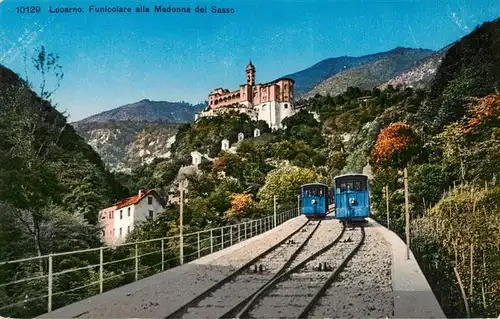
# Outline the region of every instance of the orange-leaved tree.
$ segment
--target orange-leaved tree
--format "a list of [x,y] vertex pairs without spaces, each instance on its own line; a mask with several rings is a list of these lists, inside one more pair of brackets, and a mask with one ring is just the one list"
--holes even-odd
[[396,122],[381,130],[378,136],[370,157],[370,165],[376,169],[386,167],[402,168],[406,166],[409,161],[416,153],[418,149],[417,144],[417,139],[414,133],[407,123],[400,122]]
[[468,122],[465,126],[466,127],[465,132],[468,133],[473,133],[473,131],[482,127],[498,127],[500,124],[500,94],[491,94],[470,104],[468,108],[469,118],[470,118]]
[[231,205],[230,209],[227,211],[226,218],[231,219],[240,219],[244,217],[248,217],[247,215],[253,211],[255,207],[255,202],[251,194],[244,194],[234,193],[230,195]]

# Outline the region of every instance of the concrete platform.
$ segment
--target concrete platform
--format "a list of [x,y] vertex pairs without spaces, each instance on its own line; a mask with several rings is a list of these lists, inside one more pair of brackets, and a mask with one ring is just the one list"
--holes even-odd
[[419,266],[412,252],[410,250],[410,260],[407,259],[407,252],[406,245],[398,235],[379,224],[371,218],[368,218],[370,225],[379,231],[392,246],[392,268],[391,272],[394,301],[394,317],[399,318],[446,318],[446,317]]
[[120,287],[53,311],[36,318],[163,318],[171,313],[196,296],[209,288],[214,284],[221,280],[258,255],[285,238],[306,222],[306,218],[302,216],[292,219],[273,229],[227,248],[184,265],[173,268],[166,271],[124,286]]

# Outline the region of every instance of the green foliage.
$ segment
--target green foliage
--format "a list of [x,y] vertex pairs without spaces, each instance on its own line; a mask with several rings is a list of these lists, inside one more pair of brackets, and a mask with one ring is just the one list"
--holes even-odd
[[282,204],[295,203],[297,199],[301,185],[307,183],[320,181],[322,177],[310,169],[291,166],[280,168],[273,170],[267,175],[265,185],[258,191],[258,197],[261,201],[262,206],[268,208],[273,207],[274,196],[277,195],[277,201]]
[[[95,226],[97,210],[110,204],[125,195],[125,191],[105,169],[99,157],[66,122],[66,118],[46,100],[54,93],[55,89],[49,90],[46,81],[53,74],[59,81],[63,76],[57,64],[57,57],[49,53],[42,47],[35,59],[35,67],[41,73],[40,98],[31,90],[28,84],[11,71],[0,65],[0,194],[4,223],[0,230],[0,255],[2,260],[11,260],[71,250],[100,246],[99,229]],[[17,286],[3,286],[0,290],[0,307],[13,302],[23,300],[25,295],[32,298],[46,293],[46,280],[33,280]],[[0,283],[13,280],[11,279],[46,275],[48,271],[46,261],[36,260],[22,265],[18,264],[0,267]],[[90,282],[95,274],[92,270],[85,270],[77,273],[58,276],[54,283],[54,294]],[[18,317],[31,317],[39,314],[46,309],[45,299],[40,299],[20,306],[7,309],[8,313]],[[94,261],[96,257],[82,256],[79,258],[69,258],[54,261],[54,272],[84,266]],[[54,297],[54,306],[60,306],[86,296],[94,291],[95,287],[90,286],[75,294],[66,294],[65,298]]]
[[247,114],[228,113],[224,115],[215,117],[208,117],[202,118],[194,124],[181,127],[176,136],[176,141],[171,147],[171,151],[174,156],[178,158],[189,156],[190,152],[194,150],[207,154],[211,157],[215,157],[221,150],[221,143],[223,139],[227,139],[232,143],[236,142],[238,134],[242,132],[246,137],[253,136],[255,128],[260,128],[261,134],[271,131],[266,123],[261,121],[257,122],[253,122]]
[[412,181],[409,186],[410,200],[413,205],[412,215],[422,216],[426,209],[436,204],[442,197],[444,191],[447,190],[450,185],[452,185],[453,177],[451,173],[445,166],[438,164],[424,164],[408,168],[411,180]]
[[437,71],[430,91],[429,100],[424,110],[426,119],[432,122],[432,129],[435,131],[452,122],[458,121],[465,114],[466,104],[469,97],[481,97],[495,92],[495,88],[500,87],[500,67],[498,63],[500,56],[500,18],[493,21],[484,23],[469,34],[465,36],[449,48]]
[[[469,187],[463,187],[456,190],[431,209],[429,214],[416,222],[416,229],[414,243],[418,252],[422,254],[424,245],[429,241],[436,243],[440,246],[438,253],[428,254],[422,256],[430,266],[429,272],[434,277],[453,278],[452,267],[457,267],[467,292],[472,291],[472,295],[467,295],[474,317],[495,317],[500,311],[500,293],[498,289],[500,282],[500,225],[499,221],[500,215],[500,185],[489,189],[481,189]],[[459,317],[462,305],[457,301],[453,305],[445,304],[447,313]],[[470,260],[472,256],[473,272],[471,273]],[[444,263],[447,267],[437,267]],[[457,291],[455,300],[459,300]]]

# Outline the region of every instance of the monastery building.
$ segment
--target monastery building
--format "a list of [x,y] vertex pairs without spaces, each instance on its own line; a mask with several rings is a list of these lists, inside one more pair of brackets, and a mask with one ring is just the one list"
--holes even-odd
[[216,116],[228,111],[233,110],[248,114],[252,120],[263,120],[274,130],[282,127],[281,121],[285,118],[295,114],[295,108],[293,103],[294,85],[295,81],[290,78],[281,78],[273,82],[261,84],[255,84],[255,74],[256,70],[251,61],[246,67],[246,84],[240,85],[239,89],[232,91],[222,88],[215,89],[209,94],[208,105],[206,109],[196,115],[196,119],[203,117]]

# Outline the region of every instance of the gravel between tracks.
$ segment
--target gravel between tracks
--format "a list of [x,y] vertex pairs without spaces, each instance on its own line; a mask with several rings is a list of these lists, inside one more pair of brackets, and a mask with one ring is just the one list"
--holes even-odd
[[[183,317],[190,318],[219,318],[220,316],[256,291],[275,275],[284,264],[289,260],[292,255],[306,239],[311,233],[319,222],[317,221],[312,221],[290,239],[294,241],[294,244],[285,243],[255,263],[253,264],[258,266],[263,265],[263,272],[254,273],[253,265],[248,269],[231,280],[205,298],[195,306],[189,308]],[[311,241],[316,237],[316,234],[321,233],[325,236],[327,227],[321,224],[314,235],[312,236]]]
[[392,261],[391,254],[391,246],[374,227],[365,227],[365,241],[357,253],[348,263],[346,267],[340,274],[338,280],[334,281],[330,287],[309,314],[311,317],[346,318],[385,317],[394,315],[394,309],[392,291],[391,266]]
[[[332,271],[317,271],[318,264],[326,262],[334,270],[342,261],[354,248],[361,238],[361,233],[360,229],[351,231],[347,228],[340,241],[328,250],[307,263],[295,273],[284,279],[269,291],[266,296],[260,299],[252,308],[249,313],[250,318],[293,318],[298,315],[302,310],[310,301],[330,275]],[[324,238],[321,243],[304,250],[300,255],[302,261],[319,250],[332,242],[339,235],[341,228],[341,224],[335,221],[338,226],[338,230],[335,235],[328,238]],[[349,237],[351,241],[344,242]]]

